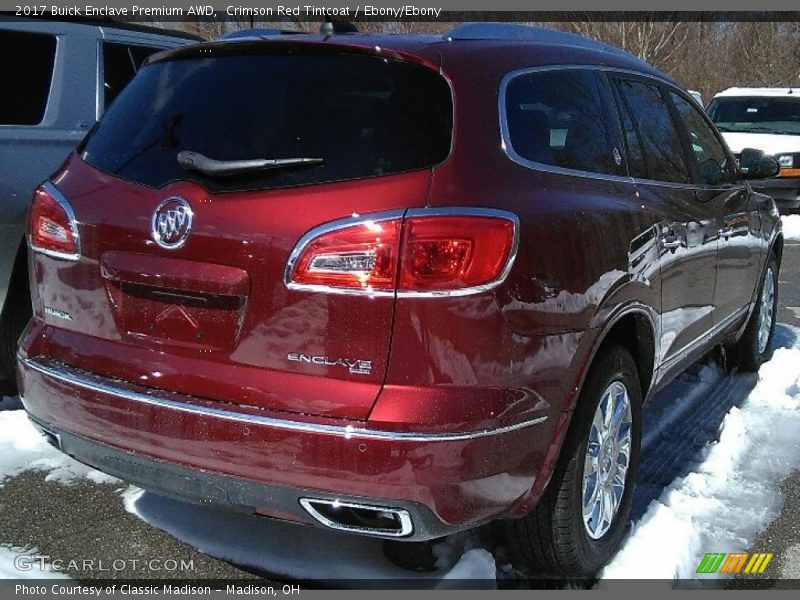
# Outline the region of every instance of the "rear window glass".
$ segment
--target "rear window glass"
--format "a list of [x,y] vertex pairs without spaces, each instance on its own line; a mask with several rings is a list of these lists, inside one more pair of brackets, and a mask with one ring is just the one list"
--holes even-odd
[[519,75],[510,81],[506,90],[506,121],[513,151],[525,160],[569,169],[607,174],[624,175],[623,152],[618,118],[613,108],[610,92],[602,79],[591,70],[570,70],[537,72]]
[[50,35],[0,30],[0,95],[0,124],[13,125],[38,125],[43,119],[47,104],[53,69],[56,46],[56,38]]
[[[212,191],[266,189],[378,176],[430,167],[444,160],[449,155],[452,123],[452,103],[449,85],[435,70],[398,60],[341,54],[289,55],[266,54],[179,59],[146,65],[115,101],[81,150],[84,160],[102,170],[145,186],[159,187],[173,180],[194,180]],[[181,167],[176,157],[180,151],[191,151],[218,161],[240,161],[254,159],[323,159],[278,169],[247,171],[225,176],[213,176]]]

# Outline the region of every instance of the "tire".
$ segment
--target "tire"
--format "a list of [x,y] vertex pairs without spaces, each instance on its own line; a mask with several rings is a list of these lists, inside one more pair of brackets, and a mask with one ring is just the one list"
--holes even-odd
[[778,291],[778,261],[771,252],[758,289],[756,304],[741,337],[731,350],[733,362],[740,370],[755,372],[771,356],[771,344],[774,333]]
[[[581,577],[591,577],[608,562],[618,548],[625,533],[637,475],[640,454],[642,393],[635,362],[628,351],[618,345],[609,345],[597,357],[589,372],[552,478],[541,500],[528,515],[520,519],[506,522],[506,535],[510,551],[520,566],[537,575]],[[585,521],[583,507],[584,471],[593,461],[586,453],[592,436],[592,454],[603,455],[610,459],[594,476],[587,479],[587,498],[593,481],[611,481],[611,487],[620,493],[612,507],[613,516],[607,524],[605,518],[599,521],[590,513]],[[608,397],[624,398],[626,393],[630,412],[624,411],[617,435],[610,436],[612,440],[629,439],[627,470],[621,478],[616,477],[624,461],[622,454],[614,467],[614,445],[597,444],[595,416],[602,417],[604,407],[608,407]],[[621,491],[613,482],[624,481]],[[587,502],[588,507],[598,508],[595,502]]]
[[0,360],[0,396],[15,396],[18,392],[15,377],[15,367],[17,343],[30,317],[30,313],[20,309],[15,309],[8,314],[0,316]]
[[[3,308],[0,312],[0,396],[15,396],[18,392],[15,378],[17,345],[20,337],[25,327],[32,316],[31,303],[26,270],[15,268]],[[18,258],[17,265],[21,262]]]

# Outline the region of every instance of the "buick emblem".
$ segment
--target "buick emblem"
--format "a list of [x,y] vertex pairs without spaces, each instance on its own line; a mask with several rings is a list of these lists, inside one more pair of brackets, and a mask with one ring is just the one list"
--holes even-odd
[[166,249],[175,249],[181,247],[185,242],[191,230],[193,221],[193,212],[188,202],[184,198],[177,196],[166,198],[154,211],[151,223],[151,236],[158,245]]

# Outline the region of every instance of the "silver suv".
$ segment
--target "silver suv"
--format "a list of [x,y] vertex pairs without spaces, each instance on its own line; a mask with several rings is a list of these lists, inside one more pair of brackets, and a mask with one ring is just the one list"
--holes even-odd
[[155,52],[198,41],[197,37],[178,32],[103,22],[95,24],[16,19],[0,21],[0,55],[15,58],[0,62],[0,246],[0,395],[15,395],[14,359],[16,343],[31,314],[28,286],[26,250],[24,239],[26,211],[35,187],[53,172],[76,144],[80,141],[139,68],[144,59]]

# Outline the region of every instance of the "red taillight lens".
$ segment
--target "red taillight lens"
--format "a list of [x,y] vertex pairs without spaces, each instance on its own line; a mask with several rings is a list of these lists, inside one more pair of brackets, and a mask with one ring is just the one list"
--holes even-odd
[[510,256],[514,240],[515,226],[513,221],[503,218],[465,215],[453,216],[411,217],[406,220],[402,265],[399,287],[401,291],[452,291],[492,284],[501,276]]
[[36,251],[57,257],[75,260],[79,257],[78,236],[76,227],[70,214],[71,210],[65,200],[56,198],[57,192],[41,187],[35,191],[29,215],[29,236],[31,248]]
[[287,270],[287,282],[290,287],[334,291],[359,291],[367,293],[467,293],[480,290],[497,283],[505,274],[512,258],[516,233],[516,220],[512,215],[484,214],[422,215],[413,210],[404,220],[399,217],[375,221],[366,220],[320,232],[301,243]]
[[402,220],[398,218],[384,221],[364,221],[324,233],[312,238],[303,248],[293,266],[290,279],[295,284],[380,292],[394,289],[397,269],[399,236]]

